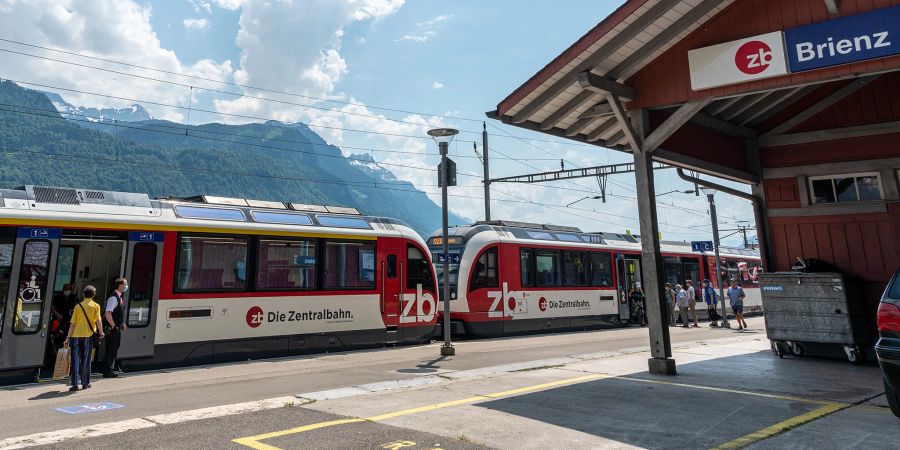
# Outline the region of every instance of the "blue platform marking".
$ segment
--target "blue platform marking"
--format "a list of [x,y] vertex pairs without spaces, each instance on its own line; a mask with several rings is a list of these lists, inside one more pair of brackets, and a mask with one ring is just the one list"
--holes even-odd
[[57,408],[53,409],[56,411],[71,415],[78,414],[111,410],[125,407],[125,405],[107,402],[100,402],[96,403],[92,403],[80,405]]

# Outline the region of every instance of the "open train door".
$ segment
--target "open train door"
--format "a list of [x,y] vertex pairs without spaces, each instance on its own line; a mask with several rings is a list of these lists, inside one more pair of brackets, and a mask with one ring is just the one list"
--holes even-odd
[[126,315],[126,323],[128,327],[122,334],[118,357],[122,359],[152,356],[154,351],[154,345],[159,296],[158,292],[159,276],[161,270],[163,249],[163,232],[129,232],[125,271],[130,289],[125,293]]
[[630,305],[628,298],[628,294],[635,282],[640,282],[642,277],[640,255],[623,254],[616,255],[619,291],[619,318],[624,321],[629,320],[631,316]]
[[4,259],[10,259],[10,281],[8,290],[0,294],[6,296],[0,304],[0,369],[37,368],[43,365],[49,330],[49,320],[51,301],[61,230],[48,228],[17,228],[11,255],[7,250],[2,252]]

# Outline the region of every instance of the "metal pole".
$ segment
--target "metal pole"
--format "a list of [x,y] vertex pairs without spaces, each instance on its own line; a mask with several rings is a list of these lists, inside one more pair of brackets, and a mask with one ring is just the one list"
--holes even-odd
[[440,142],[439,147],[441,159],[442,199],[442,244],[444,258],[443,265],[443,283],[442,287],[444,310],[444,321],[443,325],[444,343],[441,349],[441,356],[451,356],[455,354],[455,350],[451,342],[450,317],[450,297],[449,274],[448,211],[448,184],[449,182],[447,157],[449,144],[448,142]]
[[483,143],[483,153],[484,189],[485,213],[485,221],[491,221],[490,206],[490,184],[489,159],[488,134],[486,130],[486,123],[483,121],[483,131],[482,135]]
[[707,194],[710,210],[714,243],[715,270],[719,293],[719,299],[722,303],[722,328],[731,328],[727,320],[726,309],[726,305],[724,296],[723,281],[721,275],[720,265],[719,246],[720,239],[717,221],[716,208],[714,200],[714,194]]

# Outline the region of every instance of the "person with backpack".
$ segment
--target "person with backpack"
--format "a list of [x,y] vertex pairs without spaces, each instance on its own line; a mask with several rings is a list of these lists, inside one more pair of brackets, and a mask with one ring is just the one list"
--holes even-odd
[[718,299],[717,294],[713,288],[709,279],[704,279],[702,283],[703,287],[702,293],[703,299],[707,305],[708,317],[711,323],[714,323],[719,320],[719,316],[717,310]]
[[742,331],[748,327],[743,317],[743,301],[745,297],[745,294],[741,286],[739,286],[737,280],[731,279],[731,286],[727,292],[727,296],[729,297],[732,310],[735,314],[739,326],[738,331]]

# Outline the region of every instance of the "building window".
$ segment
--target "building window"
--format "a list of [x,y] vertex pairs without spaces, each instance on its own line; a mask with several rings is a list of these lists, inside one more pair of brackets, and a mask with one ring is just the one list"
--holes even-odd
[[176,286],[177,290],[182,291],[244,290],[246,286],[247,258],[247,239],[243,237],[182,236],[179,241]]
[[882,200],[883,196],[880,179],[878,173],[860,173],[856,174],[838,175],[816,177],[809,177],[813,203],[820,204],[839,203]]
[[348,288],[352,289],[375,288],[375,244],[368,242],[325,242],[325,288],[332,289]]
[[261,289],[285,290],[308,289],[315,289],[317,260],[316,249],[316,242],[312,240],[298,240],[260,239],[258,247],[257,279],[256,286]]

